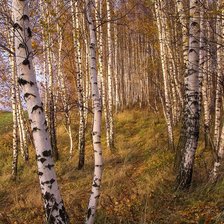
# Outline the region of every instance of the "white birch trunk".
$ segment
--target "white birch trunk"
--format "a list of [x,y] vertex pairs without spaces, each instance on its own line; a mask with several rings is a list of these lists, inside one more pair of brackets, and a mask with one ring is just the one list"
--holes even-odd
[[179,19],[181,24],[182,30],[182,45],[183,53],[184,71],[188,70],[187,69],[188,63],[188,40],[189,40],[188,36],[188,31],[187,16],[184,8],[183,1],[181,0],[176,0],[177,10],[179,15]]
[[[50,137],[51,141],[53,155],[56,161],[59,157],[58,153],[56,137],[56,133],[55,108],[54,86],[54,82],[52,66],[53,61],[52,58],[52,53],[50,48],[51,38],[50,31],[46,31],[48,32],[47,43],[47,62],[48,66],[49,82],[49,100],[48,98],[49,104],[49,121],[48,125],[50,133]],[[49,20],[48,18],[48,27],[49,25]]]
[[65,82],[65,78],[62,72],[62,54],[63,38],[61,29],[58,24],[57,26],[57,31],[59,36],[58,41],[59,48],[58,49],[58,76],[61,90],[62,98],[62,103],[65,116],[66,125],[67,133],[68,131],[70,150],[69,148],[70,157],[70,159],[73,153],[73,141],[71,123],[71,117],[69,109],[67,91],[66,92]]
[[[224,75],[223,70],[224,60],[224,56],[222,44],[224,43],[223,39],[224,31],[224,24],[222,16],[224,15],[224,13],[220,14],[222,15],[217,15],[217,22],[216,26],[217,40],[217,79],[216,83],[215,102],[215,111],[214,138],[213,136],[214,146],[217,153],[219,149],[220,134],[221,128],[221,107],[222,103],[223,85],[223,81]],[[221,8],[222,1],[220,0],[218,2],[217,9]]]
[[[18,116],[18,123],[20,139],[20,149],[22,156],[25,161],[28,161],[29,159],[29,155],[27,139],[27,130],[25,126],[25,122],[23,110],[22,105],[21,98],[20,96],[18,83],[16,83],[17,104]],[[17,71],[16,73],[16,78],[17,76]]]
[[204,111],[204,127],[205,143],[205,147],[207,147],[208,143],[208,139],[210,123],[209,102],[207,92],[208,83],[206,67],[206,62],[208,59],[207,51],[206,36],[206,21],[204,5],[201,6],[201,11],[200,15],[201,19],[200,23],[201,23],[200,42],[200,53],[199,62],[200,66],[199,75],[201,90],[201,94],[200,94],[202,98]]
[[76,1],[71,0],[71,10],[72,14],[73,30],[73,39],[74,45],[76,52],[76,61],[75,59],[76,65],[76,74],[77,72],[76,79],[78,95],[78,99],[79,115],[80,119],[79,126],[79,141],[78,145],[79,155],[78,169],[82,169],[84,167],[85,155],[85,125],[84,104],[84,100],[83,98],[84,94],[83,81],[83,77],[81,55],[80,34],[79,24],[78,17],[78,2]]
[[105,121],[106,131],[106,135],[107,145],[109,148],[110,136],[110,127],[109,120],[108,109],[106,101],[107,101],[106,92],[105,80],[103,68],[103,47],[104,49],[103,42],[103,31],[102,24],[100,24],[101,20],[102,12],[102,0],[96,0],[96,5],[97,13],[95,14],[96,16],[96,26],[98,29],[97,35],[98,45],[98,55],[99,55],[98,59],[98,63],[99,67],[98,70],[101,83],[99,85],[101,86],[100,90],[102,91],[100,92],[99,92],[102,99],[103,108],[104,112]]
[[108,53],[108,65],[107,69],[108,93],[108,110],[109,128],[109,142],[107,142],[107,144],[108,148],[112,150],[114,147],[114,136],[113,117],[113,110],[112,91],[112,71],[113,67],[112,58],[112,45],[111,26],[111,11],[110,4],[109,0],[106,1],[107,15],[107,35]]
[[[14,57],[10,56],[11,77],[12,82],[11,93],[12,110],[13,122],[13,152],[12,171],[12,178],[15,179],[16,179],[17,175],[18,165],[18,111],[17,106],[16,87],[16,74],[15,61]],[[13,48],[14,43],[13,38],[13,34],[11,39],[10,37],[10,39],[11,51],[14,52],[14,46]]]
[[23,91],[25,101],[26,101],[29,119],[31,126],[36,152],[39,180],[45,208],[47,222],[50,223],[63,223],[61,224],[69,223],[68,219],[59,190],[56,178],[56,174],[54,168],[54,164],[51,156],[52,152],[51,144],[48,132],[44,113],[43,104],[41,101],[36,79],[36,77],[32,61],[32,57],[31,39],[32,35],[29,23],[29,18],[28,1],[13,0],[12,4],[15,38],[16,60],[19,76],[18,82]]
[[185,94],[184,117],[184,121],[181,135],[180,139],[181,151],[181,159],[180,163],[179,172],[177,178],[178,189],[184,189],[190,187],[192,178],[193,169],[195,153],[197,148],[199,133],[199,126],[200,108],[199,97],[200,99],[199,78],[199,64],[200,32],[200,12],[199,1],[195,0],[190,0],[190,15],[189,28],[190,36],[189,40],[188,63],[188,70],[187,75],[185,78]]
[[94,119],[92,136],[93,138],[94,156],[95,162],[94,175],[91,194],[89,202],[87,215],[86,220],[86,224],[93,224],[95,219],[97,204],[99,199],[102,174],[102,170],[103,162],[102,158],[101,135],[101,126],[102,108],[101,101],[99,93],[97,80],[96,51],[96,36],[95,27],[93,23],[93,18],[92,14],[93,8],[93,2],[90,0],[86,0],[86,11],[90,37],[90,54],[89,58],[90,70],[91,81],[92,93],[92,97],[94,108]]
[[[218,38],[217,39],[217,79],[216,87],[215,106],[215,117],[214,138],[214,144],[216,156],[210,178],[212,182],[215,182],[220,175],[221,173],[221,165],[223,165],[224,153],[224,123],[223,125],[221,130],[221,108],[223,91],[223,81],[224,75],[223,71],[224,59],[223,45],[224,41],[223,41],[222,37],[224,34],[224,25],[223,18],[224,14],[223,12],[217,15],[217,17],[216,30]],[[219,0],[217,5],[217,9],[221,8],[222,0]]]
[[[164,87],[165,105],[164,112],[166,120],[168,132],[169,144],[172,150],[173,149],[174,149],[173,129],[172,118],[172,112],[170,100],[170,96],[168,87],[169,85],[168,80],[167,61],[165,51],[165,47],[164,43],[165,39],[165,24],[163,23],[166,23],[164,16],[164,14],[162,14],[162,9],[160,4],[163,4],[158,0],[155,4],[156,15],[158,31],[159,33],[160,55],[161,59],[162,71]],[[161,21],[161,18],[163,18],[163,21]]]

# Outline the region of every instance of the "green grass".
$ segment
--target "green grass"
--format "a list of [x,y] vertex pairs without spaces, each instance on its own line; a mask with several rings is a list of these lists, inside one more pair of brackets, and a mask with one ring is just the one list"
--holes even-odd
[[[105,127],[103,123],[103,134],[102,134],[104,166],[101,195],[95,224],[181,224],[188,223],[209,224],[223,209],[224,182],[220,182],[214,187],[207,185],[207,170],[211,165],[211,154],[208,150],[201,157],[197,156],[192,188],[187,192],[175,192],[174,187],[175,177],[173,170],[174,154],[167,147],[166,121],[160,116],[146,111],[130,110],[115,115],[115,134],[116,150],[112,153],[106,148]],[[0,142],[1,146],[0,155],[0,223],[35,224],[43,223],[44,217],[36,169],[34,150],[30,147],[31,158],[29,163],[24,163],[20,156],[18,178],[15,182],[10,179],[12,153],[11,148],[12,134],[11,136],[12,122],[11,113],[0,113]],[[77,165],[78,153],[74,148],[74,157],[68,161],[69,155],[68,137],[63,125],[58,126],[58,147],[60,151],[60,161],[56,162],[56,169],[62,195],[71,220],[71,224],[79,224],[84,223],[85,214],[90,193],[93,169],[93,152],[91,140],[91,124],[89,123],[87,131],[86,156],[86,162],[85,169],[81,171],[76,170]],[[74,113],[73,122],[73,134],[75,141],[75,147],[77,146],[77,137],[78,123]],[[175,129],[175,136],[178,137],[178,129]],[[199,151],[203,148],[200,142]]]
[[7,132],[12,130],[12,113],[8,112],[1,112],[0,110],[0,133],[3,134]]

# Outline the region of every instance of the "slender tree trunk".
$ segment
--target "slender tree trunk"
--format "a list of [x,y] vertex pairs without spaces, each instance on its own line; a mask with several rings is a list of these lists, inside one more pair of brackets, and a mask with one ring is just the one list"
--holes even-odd
[[116,113],[118,112],[120,105],[119,90],[118,73],[118,29],[116,24],[114,27],[114,72],[115,88],[115,107]]
[[112,91],[112,76],[113,76],[112,72],[113,68],[112,57],[112,45],[111,26],[111,9],[109,0],[106,1],[107,7],[107,35],[108,53],[108,68],[107,72],[108,84],[108,109],[109,127],[109,142],[107,142],[107,146],[111,151],[114,147],[114,136],[113,117],[113,110]]
[[183,1],[181,0],[176,0],[177,4],[177,9],[179,16],[179,20],[181,25],[182,31],[182,40],[183,58],[183,62],[184,64],[183,71],[187,72],[188,60],[188,44],[189,40],[188,35],[188,25],[187,20],[188,14],[187,14],[185,9],[184,8]]
[[76,61],[75,59],[76,65],[76,74],[77,72],[76,78],[78,95],[78,99],[79,115],[80,119],[79,128],[79,141],[78,145],[79,155],[78,169],[82,169],[84,167],[85,157],[85,126],[84,105],[84,101],[83,97],[84,93],[83,84],[83,76],[82,67],[80,37],[80,33],[78,17],[78,2],[73,2],[75,1],[71,0],[72,19],[73,23],[73,37],[74,45],[76,52]]
[[[216,26],[217,40],[218,44],[217,45],[217,79],[216,83],[215,100],[215,107],[214,136],[214,146],[217,153],[219,149],[219,148],[221,126],[221,107],[222,103],[223,87],[224,74],[223,69],[224,60],[223,57],[224,57],[223,48],[222,44],[224,43],[222,36],[224,33],[223,28],[224,30],[224,24],[222,16],[224,13],[220,14],[222,15],[217,15],[217,22]],[[218,10],[221,6],[221,0],[219,0],[217,8]]]
[[206,67],[206,62],[208,59],[207,51],[207,47],[206,34],[207,34],[206,29],[206,22],[204,5],[202,5],[201,8],[200,16],[201,22],[200,20],[201,25],[200,40],[200,55],[199,60],[200,66],[199,75],[201,86],[201,96],[203,101],[204,115],[204,127],[205,145],[205,149],[208,145],[209,132],[210,122],[209,103],[207,92],[208,83]]
[[93,224],[95,218],[97,205],[99,198],[100,194],[99,190],[100,190],[102,174],[102,169],[103,163],[102,158],[101,135],[101,122],[102,112],[101,99],[99,93],[97,80],[96,59],[96,34],[95,27],[93,23],[93,18],[92,14],[93,8],[93,2],[90,0],[85,0],[86,8],[87,20],[89,29],[90,37],[90,54],[89,58],[90,70],[91,81],[92,93],[92,97],[94,108],[94,115],[93,132],[92,132],[94,152],[95,165],[94,172],[94,177],[92,185],[92,189],[88,207],[88,210],[86,220],[86,224]]
[[97,13],[95,14],[96,16],[96,26],[98,29],[97,35],[98,47],[99,45],[98,52],[98,56],[99,54],[98,61],[99,68],[98,69],[100,80],[99,86],[101,87],[99,92],[102,99],[103,108],[104,112],[105,122],[106,130],[106,134],[107,146],[109,146],[110,138],[110,127],[107,103],[106,89],[105,82],[104,72],[103,67],[104,63],[103,58],[103,47],[104,49],[103,42],[103,28],[101,23],[100,25],[102,14],[102,0],[96,0],[96,5]]
[[[18,123],[20,139],[20,149],[22,156],[25,161],[28,161],[29,159],[29,155],[27,139],[27,130],[25,126],[25,120],[22,106],[18,83],[16,83],[17,104],[18,116]],[[16,73],[16,78],[17,76],[17,71]]]
[[[47,49],[47,58],[49,77],[49,100],[48,98],[49,104],[49,124],[50,136],[53,153],[55,160],[58,160],[59,156],[58,152],[56,134],[56,124],[55,115],[56,117],[55,110],[55,106],[54,87],[54,81],[52,67],[52,56],[50,46],[51,40],[50,31],[48,31],[49,33],[48,32]],[[49,21],[47,22],[49,23]],[[47,25],[49,26],[49,24]]]
[[200,108],[199,97],[200,99],[199,80],[199,60],[200,20],[200,12],[199,1],[195,0],[190,0],[190,20],[189,29],[190,35],[189,42],[188,65],[188,70],[187,75],[185,78],[185,96],[184,115],[184,119],[183,121],[179,146],[181,150],[181,157],[179,171],[177,178],[177,189],[184,189],[189,188],[191,184],[194,162],[195,153],[197,148],[199,133],[199,126]]
[[[223,19],[224,13],[222,12],[223,13],[217,15],[217,19],[216,30],[218,38],[217,39],[217,79],[216,88],[215,109],[215,117],[214,138],[214,144],[216,156],[212,172],[210,178],[212,182],[215,182],[220,175],[222,169],[221,165],[223,165],[224,153],[224,123],[221,129],[221,106],[222,102],[223,86],[224,75],[223,70],[224,60],[223,45],[224,41],[223,41],[222,37],[224,34],[224,24]],[[219,0],[217,5],[217,9],[221,8],[222,0]],[[221,134],[220,132],[220,128],[221,130]]]
[[[14,57],[10,57],[11,76],[12,83],[11,92],[12,111],[13,119],[13,152],[12,171],[12,178],[15,179],[16,179],[17,175],[18,165],[18,127],[18,111],[17,106],[16,87],[16,72],[15,63],[15,59]],[[11,51],[14,52],[14,46],[13,48],[14,43],[13,38],[13,34],[11,39],[10,37],[10,39]]]
[[[161,4],[163,4],[158,0],[155,5],[156,10],[156,14],[158,30],[159,34],[160,52],[161,62],[162,66],[162,70],[164,86],[165,105],[164,110],[165,117],[166,119],[168,132],[169,146],[172,149],[174,149],[173,126],[172,115],[171,103],[170,100],[169,87],[167,65],[167,60],[166,55],[164,42],[166,37],[164,36],[165,34],[165,25],[166,21],[164,17],[164,14],[162,14],[162,8]],[[163,18],[163,21],[161,21],[161,18]]]
[[52,152],[51,144],[48,132],[44,113],[43,104],[41,101],[36,79],[36,77],[32,61],[31,35],[32,35],[29,23],[29,17],[28,2],[26,1],[13,0],[12,4],[15,38],[16,60],[19,75],[18,82],[23,91],[25,101],[26,101],[29,119],[31,126],[36,152],[38,171],[42,195],[43,196],[47,222],[52,224],[55,223],[60,223],[65,224],[69,223],[67,213],[66,213],[62,199],[60,195],[59,189],[56,178],[56,174],[54,168],[54,164],[51,156]]
[[58,40],[58,75],[60,86],[62,98],[62,103],[65,116],[65,120],[67,132],[68,132],[70,147],[69,151],[70,153],[70,157],[72,156],[73,152],[73,141],[71,123],[71,117],[69,109],[67,91],[65,85],[65,77],[63,73],[62,72],[62,54],[63,38],[62,29],[58,23],[57,26],[57,32],[59,37]]

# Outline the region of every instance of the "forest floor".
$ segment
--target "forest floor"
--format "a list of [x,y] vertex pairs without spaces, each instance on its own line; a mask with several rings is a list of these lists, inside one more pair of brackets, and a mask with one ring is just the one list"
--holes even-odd
[[[173,171],[174,155],[167,147],[167,138],[165,120],[160,116],[141,110],[131,110],[116,114],[115,119],[116,148],[112,153],[106,147],[104,130],[102,137],[103,143],[104,168],[100,200],[95,224],[191,224],[195,223],[202,224],[214,223],[214,220],[224,208],[224,181],[212,186],[207,184],[209,171],[212,161],[209,160],[211,152],[203,149],[202,142],[199,146],[191,190],[184,192],[175,191],[175,175]],[[11,113],[0,112],[0,224],[44,224],[44,215],[40,193],[34,150],[30,146],[30,161],[26,163],[19,157],[18,179],[14,181],[10,178],[12,159],[12,129]],[[90,192],[93,170],[93,153],[91,141],[91,123],[87,128],[86,159],[85,169],[81,171],[77,170],[77,163],[78,153],[75,149],[73,158],[69,161],[69,142],[67,134],[63,125],[59,125],[58,132],[58,146],[60,153],[60,160],[56,162],[56,168],[61,191],[65,204],[68,213],[72,224],[82,224],[84,220]],[[78,115],[73,114],[73,126],[74,139],[78,138]],[[175,129],[175,136],[177,140],[179,129]],[[77,140],[74,148],[77,148]]]

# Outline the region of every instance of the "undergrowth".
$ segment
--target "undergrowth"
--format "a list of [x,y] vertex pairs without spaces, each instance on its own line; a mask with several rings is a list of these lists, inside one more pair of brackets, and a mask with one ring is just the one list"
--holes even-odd
[[[97,213],[96,224],[176,224],[192,223],[205,224],[214,223],[214,218],[224,209],[224,182],[220,182],[215,186],[208,186],[207,182],[208,171],[211,164],[211,152],[207,151],[200,153],[204,149],[201,142],[199,146],[192,186],[188,192],[174,192],[175,175],[173,171],[174,153],[168,150],[165,120],[161,116],[150,113],[145,110],[129,110],[115,115],[115,150],[111,152],[106,148],[105,131],[105,125],[103,125],[103,133],[102,138],[103,146],[104,168],[100,200]],[[10,177],[12,158],[12,122],[11,113],[1,113],[0,118],[0,203],[0,224],[12,223],[17,224],[37,224],[44,223],[44,214],[39,187],[34,150],[30,145],[30,161],[25,164],[20,155],[17,181],[12,181]],[[73,122],[73,134],[75,143],[73,159],[69,160],[69,140],[63,124],[60,125],[57,130],[60,155],[60,160],[56,162],[56,169],[61,192],[72,224],[80,224],[84,222],[91,187],[93,168],[93,150],[91,140],[91,126],[89,122],[86,136],[87,140],[86,147],[86,162],[84,170],[77,170],[78,154],[77,149],[78,117],[74,113]],[[178,137],[178,130],[175,130],[176,140]]]

